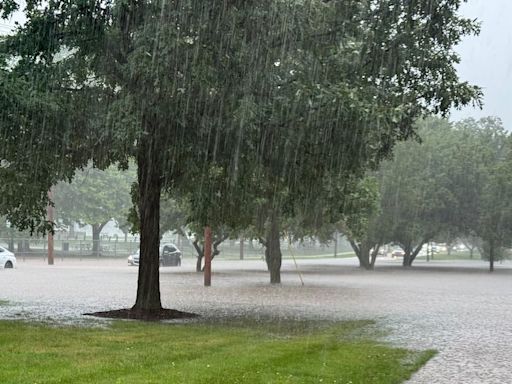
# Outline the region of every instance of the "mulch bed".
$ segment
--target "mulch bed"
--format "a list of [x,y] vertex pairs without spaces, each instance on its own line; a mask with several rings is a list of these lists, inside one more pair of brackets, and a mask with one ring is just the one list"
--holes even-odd
[[148,321],[154,321],[195,318],[200,315],[171,309],[162,309],[155,311],[148,311],[134,310],[130,308],[122,309],[90,313],[86,313],[83,315],[116,319],[132,319]]

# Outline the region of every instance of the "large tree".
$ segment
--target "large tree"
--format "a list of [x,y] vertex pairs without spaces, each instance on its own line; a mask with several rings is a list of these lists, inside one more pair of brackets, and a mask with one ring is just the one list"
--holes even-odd
[[[269,256],[274,272],[278,271],[279,222],[283,213],[292,212],[313,198],[321,180],[330,175],[346,179],[372,165],[389,152],[396,140],[408,137],[413,131],[412,121],[423,113],[448,111],[450,107],[464,105],[479,96],[479,90],[459,81],[454,66],[459,60],[452,48],[463,36],[478,31],[474,23],[457,15],[459,0],[405,2],[397,1],[246,1],[236,0],[223,2],[122,0],[112,2],[85,0],[78,2],[27,0],[25,11],[28,22],[1,43],[3,84],[2,100],[1,133],[9,142],[1,156],[10,163],[8,189],[12,192],[22,176],[30,180],[31,202],[19,197],[1,206],[19,225],[33,225],[40,222],[48,188],[59,179],[72,177],[74,169],[92,158],[95,165],[103,168],[114,161],[126,166],[130,158],[137,159],[141,252],[137,296],[133,311],[145,314],[161,310],[158,267],[160,192],[183,184],[200,169],[207,179],[212,165],[218,163],[227,175],[224,197],[235,194],[243,174],[268,180],[260,195],[267,213]],[[39,157],[34,168],[14,160],[29,154]],[[17,7],[15,1],[7,0],[0,11],[4,17]],[[214,220],[209,214],[203,214],[206,224]],[[19,106],[13,110],[11,103],[14,98]]]
[[398,1],[380,1],[376,2],[328,2],[317,9],[317,18],[313,19],[317,31],[305,36],[299,49],[278,53],[266,73],[276,74],[263,94],[258,87],[253,89],[249,100],[251,113],[246,121],[245,135],[254,135],[255,151],[248,150],[250,161],[258,165],[260,205],[261,215],[265,217],[265,232],[266,258],[273,284],[280,282],[281,253],[279,243],[283,223],[301,211],[315,216],[317,196],[323,193],[325,180],[336,179],[347,185],[354,175],[362,176],[367,168],[375,167],[382,158],[389,154],[395,141],[407,138],[414,132],[414,122],[419,116],[430,113],[446,113],[450,107],[465,104],[479,95],[479,91],[465,83],[460,83],[454,67],[459,60],[453,49],[463,35],[477,31],[475,24],[459,17],[456,13],[459,1],[420,1],[406,4]]

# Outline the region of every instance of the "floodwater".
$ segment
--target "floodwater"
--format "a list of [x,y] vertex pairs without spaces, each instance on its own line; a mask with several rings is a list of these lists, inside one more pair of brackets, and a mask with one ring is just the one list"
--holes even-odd
[[[379,327],[387,331],[385,339],[397,345],[418,349],[434,348],[440,352],[411,379],[409,383],[512,383],[512,369],[509,362],[512,348],[512,263],[499,264],[493,274],[488,273],[484,262],[418,262],[413,269],[403,270],[397,261],[386,260],[373,272],[358,270],[355,259],[298,260],[305,286],[301,286],[301,281],[292,261],[284,261],[281,286],[270,286],[263,261],[234,261],[214,260],[212,286],[208,288],[202,287],[202,276],[194,272],[194,261],[188,258],[180,268],[161,268],[162,303],[165,307],[194,312],[211,319],[250,318],[343,320],[350,319],[375,319]],[[105,324],[105,321],[82,316],[86,312],[129,307],[134,303],[138,268],[127,266],[124,260],[56,261],[56,265],[49,267],[41,260],[19,261],[17,270],[0,270],[0,299],[9,301],[9,305],[0,307],[0,319],[20,319],[90,325]]]

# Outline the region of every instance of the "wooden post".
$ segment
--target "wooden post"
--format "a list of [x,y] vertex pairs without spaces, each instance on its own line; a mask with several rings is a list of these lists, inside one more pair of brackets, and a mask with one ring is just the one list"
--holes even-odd
[[334,258],[337,258],[338,244],[338,231],[335,231],[334,236]]
[[[53,234],[49,231],[47,241],[48,239],[48,265],[53,265],[54,263],[54,239]],[[53,211],[53,207],[49,204],[48,203],[47,210],[47,219],[49,222],[53,222],[54,218]],[[48,192],[48,197],[50,201],[52,198],[52,193],[51,188]]]
[[211,286],[211,270],[212,248],[212,236],[211,227],[206,226],[204,230],[204,257],[205,261],[204,270],[204,286]]

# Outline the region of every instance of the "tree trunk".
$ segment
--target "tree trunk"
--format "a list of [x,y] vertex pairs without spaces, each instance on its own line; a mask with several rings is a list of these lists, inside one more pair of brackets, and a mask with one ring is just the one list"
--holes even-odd
[[240,260],[244,260],[244,239],[242,236],[240,239]]
[[404,250],[403,263],[403,267],[411,267],[412,265],[412,245],[408,244],[409,245],[402,245],[402,249]]
[[373,269],[373,267],[370,262],[370,247],[366,244],[361,244],[360,249],[360,255],[358,255],[360,266],[361,267],[367,270],[369,270]]
[[280,248],[280,235],[278,218],[276,213],[272,212],[271,216],[271,220],[269,228],[267,232],[266,241],[265,257],[268,269],[270,273],[270,284],[280,284],[281,282],[280,270],[282,261],[282,256]]
[[192,244],[197,253],[196,264],[196,272],[202,272],[202,262],[204,255],[204,248],[200,247],[199,244],[199,239],[196,238]]
[[365,268],[363,269],[369,270],[373,268],[370,264],[370,247],[363,243],[359,243],[359,244],[352,240],[349,240],[350,243],[359,261],[359,264],[360,268]]
[[203,253],[199,254],[198,255],[196,261],[196,272],[201,273],[203,269],[202,270],[202,265]]
[[489,244],[489,268],[490,272],[493,272],[494,270],[494,245],[492,241]]
[[106,221],[105,223],[93,224],[92,227],[92,240],[93,238],[92,252],[93,256],[98,257],[100,256],[100,235],[102,230],[106,224]]
[[403,267],[411,267],[413,263],[420,251],[423,246],[423,245],[428,241],[424,240],[418,244],[415,249],[412,245],[408,245],[404,250],[405,254],[404,255]]
[[373,248],[373,253],[372,251],[371,256],[370,265],[371,269],[374,269],[374,267],[378,254],[379,250],[381,245],[379,244],[375,244]]
[[132,310],[149,313],[161,311],[161,305],[159,275],[159,250],[160,230],[159,226],[161,182],[161,170],[160,151],[158,147],[158,140],[155,127],[145,127],[146,134],[142,136],[139,145],[137,158],[138,170],[139,205],[140,227],[140,259],[138,273],[138,284],[136,301]]

